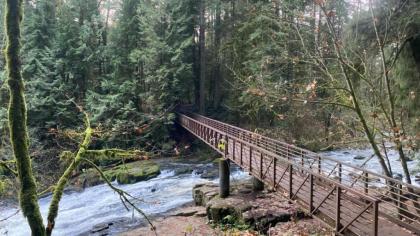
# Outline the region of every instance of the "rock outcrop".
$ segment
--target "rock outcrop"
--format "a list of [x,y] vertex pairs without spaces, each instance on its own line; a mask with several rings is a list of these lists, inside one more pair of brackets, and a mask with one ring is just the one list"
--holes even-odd
[[287,222],[296,219],[304,218],[305,214],[294,204],[272,192],[265,191],[257,193],[252,191],[252,183],[248,181],[246,182],[234,183],[231,187],[231,195],[227,198],[219,198],[218,193],[218,185],[214,184],[204,184],[198,185],[193,188],[193,196],[195,204],[206,207],[207,217],[212,223],[231,223],[241,225],[248,225],[255,230],[266,233],[270,227],[274,226],[280,222]]
[[[142,181],[148,180],[157,176],[160,174],[160,166],[156,163],[149,160],[143,161],[138,161],[126,164],[119,165],[107,170],[104,170],[104,175],[111,181],[115,180],[120,184],[131,184],[136,183]],[[80,188],[84,188],[94,186],[105,182],[101,177],[98,172],[94,169],[86,169],[79,175],[73,178],[71,182],[73,186]]]

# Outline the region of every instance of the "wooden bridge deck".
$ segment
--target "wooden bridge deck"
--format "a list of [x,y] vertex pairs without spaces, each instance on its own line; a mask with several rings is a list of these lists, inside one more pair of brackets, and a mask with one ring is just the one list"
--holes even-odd
[[[326,225],[334,229],[338,235],[382,235],[378,228],[388,226],[391,222],[402,226],[415,233],[420,235],[420,217],[419,188],[357,167],[339,162],[289,144],[272,139],[202,116],[195,114],[186,115],[178,113],[178,123],[198,138],[257,178],[289,199],[297,202],[311,215],[322,220]],[[221,148],[220,143],[225,143],[225,148]]]

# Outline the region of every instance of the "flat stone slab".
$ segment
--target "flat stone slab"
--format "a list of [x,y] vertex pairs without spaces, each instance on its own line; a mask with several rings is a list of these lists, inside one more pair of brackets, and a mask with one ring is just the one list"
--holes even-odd
[[287,222],[293,219],[300,219],[306,216],[303,211],[294,204],[279,195],[278,193],[265,191],[261,192],[256,192],[252,191],[252,183],[248,182],[235,183],[231,187],[231,193],[229,197],[225,198],[219,198],[218,193],[219,189],[217,185],[213,184],[202,184],[194,187],[193,191],[193,195],[196,205],[205,206],[208,220],[215,223],[231,223],[232,219],[239,224],[246,224],[252,226],[255,230],[266,233],[268,229],[280,222]]
[[317,220],[313,219],[302,219],[298,221],[282,222],[278,223],[273,227],[268,230],[268,235],[273,236],[283,236],[288,235],[286,236],[299,235],[326,235],[331,236],[335,234],[329,229],[323,226],[322,223]]

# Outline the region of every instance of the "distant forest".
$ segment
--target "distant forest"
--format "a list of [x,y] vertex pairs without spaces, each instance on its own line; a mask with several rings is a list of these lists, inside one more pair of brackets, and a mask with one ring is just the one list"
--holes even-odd
[[[390,143],[399,150],[404,161],[418,148],[420,131],[420,3],[407,0],[348,0],[344,1],[336,0],[160,0],[25,0],[22,30],[22,69],[28,113],[30,152],[36,168],[48,176],[53,175],[60,168],[58,159],[62,150],[77,150],[84,128],[82,109],[89,114],[95,133],[91,146],[97,149],[106,148],[140,149],[160,155],[176,155],[180,135],[174,124],[176,106],[192,105],[196,111],[315,151],[350,145],[370,144],[379,158],[385,159],[383,148]],[[5,72],[1,74],[0,105],[0,159],[9,160],[13,157],[8,133],[7,116],[9,94]],[[5,48],[5,29],[0,29],[1,48]],[[0,67],[4,71],[6,61],[1,54]],[[4,18],[4,11],[1,7],[0,18]]]

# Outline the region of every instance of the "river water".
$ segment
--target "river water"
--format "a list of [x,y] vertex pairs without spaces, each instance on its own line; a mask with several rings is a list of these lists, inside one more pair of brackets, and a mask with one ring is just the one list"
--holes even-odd
[[[65,193],[61,201],[58,215],[53,235],[91,235],[91,231],[95,226],[112,223],[108,232],[115,234],[145,222],[137,212],[127,211],[121,202],[119,196],[115,193],[106,185],[99,185],[85,189],[83,192]],[[151,217],[162,214],[192,201],[192,189],[196,184],[212,182],[217,182],[217,178],[209,179],[204,179],[195,171],[192,173],[176,175],[174,170],[181,168],[187,164],[177,164],[171,165],[166,163],[160,175],[153,179],[129,185],[122,185],[114,184],[137,198],[141,198],[141,201],[136,201],[136,205]],[[21,236],[31,235],[24,217],[19,213],[0,223],[0,235]],[[51,196],[39,199],[42,216],[46,219],[49,204],[51,200]],[[241,179],[250,178],[247,174],[233,167],[231,178],[235,181]],[[0,209],[0,220],[14,214],[18,208],[13,207],[9,207],[4,209]],[[189,167],[195,170],[215,168],[212,164],[188,164]]]
[[[323,156],[349,164],[356,166],[360,166],[364,164],[364,168],[379,174],[383,174],[381,166],[376,156],[372,157],[366,164],[365,162],[374,154],[372,149],[341,149],[322,153]],[[399,178],[403,177],[403,172],[397,151],[393,150],[388,150],[388,156],[390,164],[394,177]],[[408,167],[411,172],[411,180],[414,185],[420,185],[420,182],[416,182],[416,174],[420,167],[418,158],[408,162]]]
[[[53,235],[92,235],[91,231],[95,226],[112,223],[108,232],[116,234],[136,226],[144,222],[143,218],[132,211],[127,211],[116,194],[107,185],[100,185],[86,189],[82,192],[70,192],[63,195]],[[162,165],[162,173],[154,179],[130,185],[116,185],[134,196],[143,199],[135,204],[150,216],[158,216],[192,201],[192,187],[201,183],[217,182],[217,178],[203,179],[199,173],[216,168],[213,164],[190,164],[172,163],[168,161]],[[18,208],[9,206],[0,210],[0,219],[13,215],[8,220],[0,222],[0,235],[21,236],[31,235],[24,217],[19,213],[14,215]],[[354,165],[361,165],[365,160],[358,160],[353,157],[362,156],[368,158],[372,155],[372,151],[368,149],[344,149],[336,151],[326,152],[323,155]],[[389,154],[390,160],[394,173],[402,173],[399,162],[397,153],[391,151]],[[46,197],[39,200],[42,214],[45,220],[51,197]],[[250,178],[247,174],[233,167],[231,176],[234,181],[241,179]],[[380,173],[380,167],[376,159],[372,158],[365,167],[370,170]],[[177,175],[175,171],[186,167],[194,169],[194,173],[181,174]],[[409,162],[410,169],[414,170],[418,165],[417,161]]]

